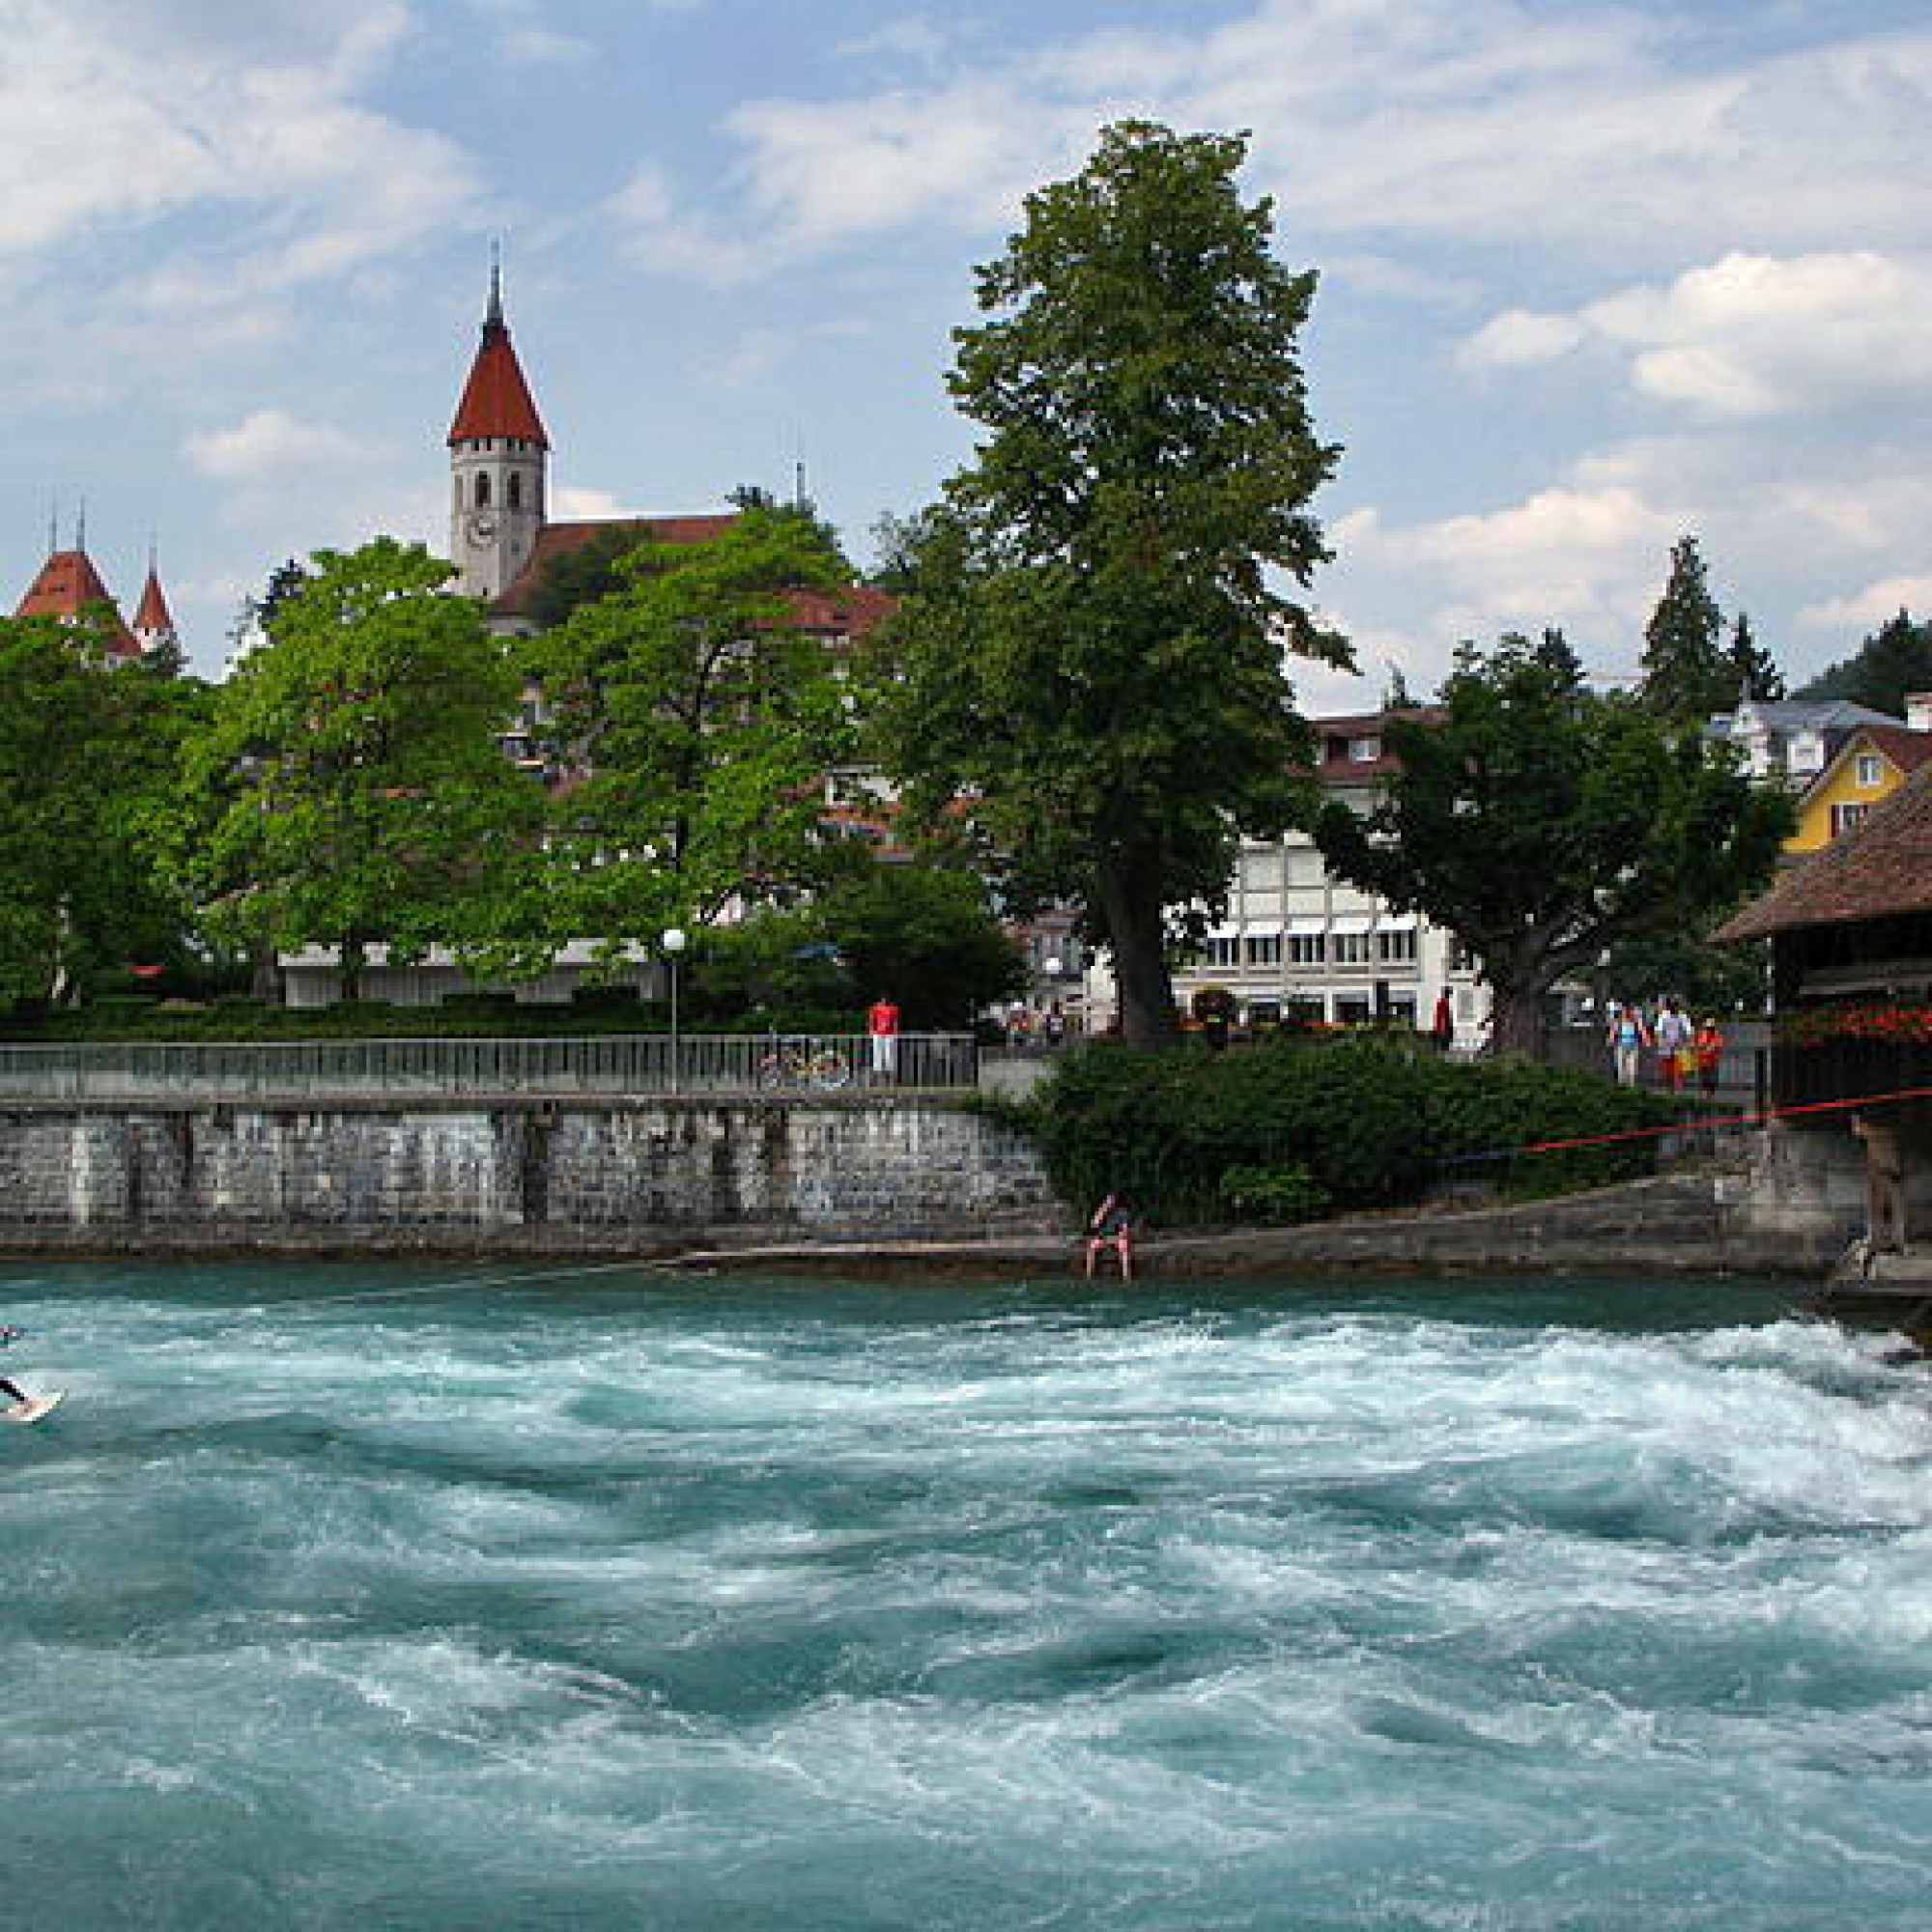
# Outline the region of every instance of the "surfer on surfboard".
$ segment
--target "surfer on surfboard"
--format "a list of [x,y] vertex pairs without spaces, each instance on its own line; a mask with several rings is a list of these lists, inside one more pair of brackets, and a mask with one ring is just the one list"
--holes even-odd
[[[0,1394],[10,1399],[13,1406],[0,1411],[0,1415],[18,1420],[36,1420],[53,1406],[59,1398],[34,1398],[7,1377],[0,1376]],[[9,1325],[0,1325],[0,1347],[5,1347],[20,1336],[23,1331]]]
[[[0,1376],[0,1394],[4,1394],[16,1404],[25,1404],[33,1400],[14,1382],[4,1376]],[[23,1331],[10,1325],[0,1324],[0,1347],[5,1347],[20,1337]]]

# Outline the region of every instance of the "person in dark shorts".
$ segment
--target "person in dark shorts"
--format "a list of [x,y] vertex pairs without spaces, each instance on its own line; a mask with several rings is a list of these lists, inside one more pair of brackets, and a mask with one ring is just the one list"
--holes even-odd
[[1099,1257],[1110,1249],[1118,1256],[1122,1279],[1131,1280],[1133,1275],[1132,1224],[1131,1210],[1124,1196],[1116,1190],[1109,1193],[1094,1210],[1087,1230],[1085,1272],[1090,1279],[1094,1276]]

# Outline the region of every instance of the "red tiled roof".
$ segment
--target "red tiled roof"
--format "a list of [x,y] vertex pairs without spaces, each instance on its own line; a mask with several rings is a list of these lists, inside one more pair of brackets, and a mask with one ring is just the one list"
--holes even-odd
[[[523,617],[530,614],[538,585],[547,567],[556,557],[577,552],[613,530],[640,540],[675,545],[711,541],[727,533],[740,522],[741,512],[546,524],[538,531],[530,556],[514,582],[488,608],[493,616]],[[855,584],[832,590],[799,587],[787,591],[794,623],[801,629],[862,639],[897,608],[897,600],[888,592],[869,585]]]
[[1847,734],[1844,743],[1849,746],[1859,739],[1867,740],[1901,771],[1908,776],[1932,759],[1932,732],[1914,730],[1903,724],[1866,724]]
[[873,586],[859,584],[831,591],[795,587],[788,594],[794,623],[802,630],[828,631],[861,639],[898,608],[896,597]]
[[709,515],[550,523],[539,528],[530,555],[520,574],[488,608],[493,616],[528,616],[539,582],[552,559],[580,550],[609,532],[625,531],[639,539],[672,544],[708,541],[726,533],[740,520],[737,511]]
[[1806,926],[1851,923],[1932,911],[1932,763],[1922,763],[1895,793],[1875,806],[1863,822],[1794,867],[1768,893],[1734,917],[1715,936],[1721,942],[1743,942]]
[[[1314,718],[1309,723],[1317,740],[1316,777],[1325,784],[1343,784],[1389,778],[1401,770],[1401,761],[1386,749],[1386,728],[1393,720],[1427,724],[1440,722],[1447,714],[1439,707],[1410,706],[1401,710]],[[1374,739],[1378,749],[1371,759],[1350,756],[1350,747],[1365,739]]]
[[509,329],[497,313],[493,310],[483,326],[481,341],[447,438],[449,445],[494,438],[516,439],[549,449],[549,440],[510,340]]
[[121,656],[138,655],[140,646],[121,615],[102,579],[85,552],[77,549],[51,553],[14,613],[18,617],[48,616],[71,622],[77,620],[90,607],[106,606],[111,616],[109,648]]

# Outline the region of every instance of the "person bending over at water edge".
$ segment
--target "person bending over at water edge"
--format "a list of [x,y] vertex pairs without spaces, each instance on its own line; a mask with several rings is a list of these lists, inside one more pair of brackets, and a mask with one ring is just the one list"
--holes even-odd
[[1089,1279],[1094,1275],[1097,1260],[1109,1247],[1118,1255],[1122,1279],[1132,1279],[1132,1215],[1125,1196],[1116,1191],[1109,1193],[1094,1210],[1087,1229],[1085,1271]]

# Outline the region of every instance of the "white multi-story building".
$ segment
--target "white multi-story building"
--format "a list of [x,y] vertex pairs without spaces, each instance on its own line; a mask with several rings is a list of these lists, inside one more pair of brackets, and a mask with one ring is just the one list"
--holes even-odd
[[[1440,992],[1450,992],[1458,1043],[1474,1046],[1489,1022],[1489,993],[1449,934],[1331,875],[1311,836],[1296,832],[1275,839],[1243,842],[1223,919],[1209,929],[1199,955],[1175,974],[1176,994],[1184,1009],[1197,994],[1212,987],[1232,994],[1241,1020],[1264,1024],[1292,1011],[1334,1025],[1379,1020],[1428,1029]],[[1384,744],[1385,713],[1313,720],[1319,747],[1317,776],[1333,796],[1366,812],[1396,767]],[[1105,1026],[1114,1009],[1113,988],[1102,968],[1089,974],[1088,1002],[1094,1023]]]

